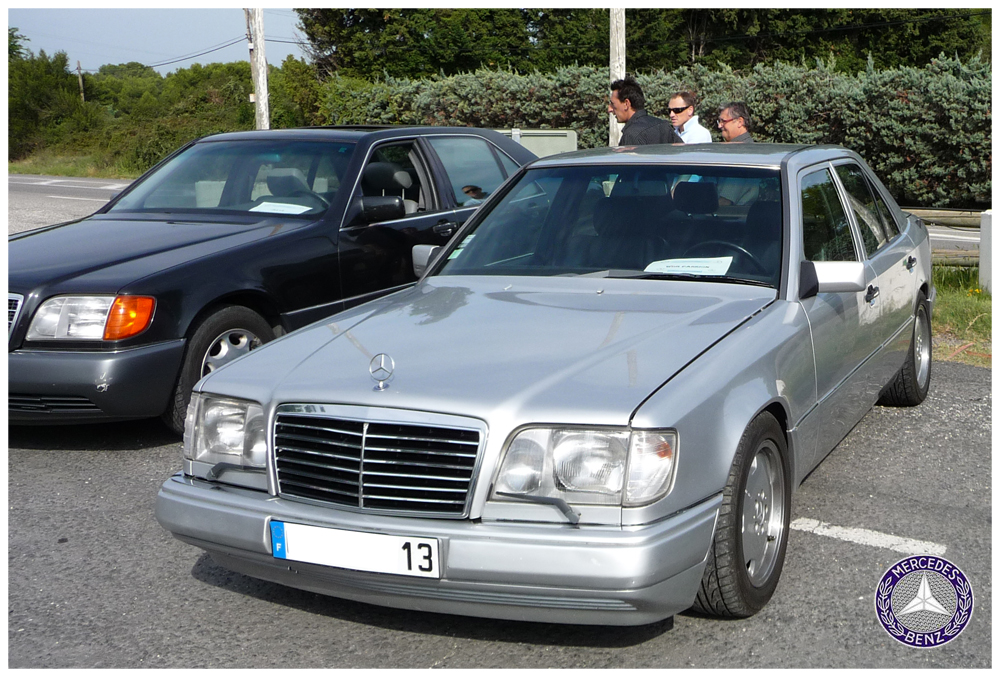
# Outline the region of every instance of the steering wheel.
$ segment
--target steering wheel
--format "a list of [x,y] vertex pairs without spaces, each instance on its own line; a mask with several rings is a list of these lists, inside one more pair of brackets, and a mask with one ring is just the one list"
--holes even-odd
[[734,243],[720,240],[710,240],[698,243],[689,248],[684,252],[684,256],[688,256],[694,251],[712,246],[721,246],[722,248],[742,254],[745,258],[751,262],[758,272],[764,275],[771,275],[767,269],[756,256],[743,247]]
[[319,202],[323,209],[330,208],[330,203],[320,195],[314,192],[305,190],[296,190],[289,194],[288,197],[303,197],[313,199]]

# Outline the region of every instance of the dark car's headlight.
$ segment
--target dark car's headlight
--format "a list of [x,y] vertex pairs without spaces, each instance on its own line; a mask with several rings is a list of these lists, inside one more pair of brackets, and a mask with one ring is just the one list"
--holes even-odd
[[647,504],[665,495],[671,488],[677,458],[677,433],[673,430],[633,431],[618,429],[530,428],[520,432],[509,444],[493,489],[493,499],[503,500],[503,494],[560,498],[568,503],[585,504],[637,506]]
[[214,479],[220,474],[218,469],[211,471],[220,464],[229,469],[264,470],[266,463],[266,453],[267,449],[264,411],[260,403],[193,392],[188,408],[184,437],[184,458],[194,463],[194,475]]
[[35,312],[26,335],[26,340],[119,340],[139,334],[150,325],[155,307],[155,298],[142,296],[58,296],[45,300]]

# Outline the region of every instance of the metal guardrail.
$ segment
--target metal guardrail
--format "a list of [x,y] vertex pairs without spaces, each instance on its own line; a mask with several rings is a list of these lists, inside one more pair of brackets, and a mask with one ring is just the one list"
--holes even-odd
[[926,222],[946,226],[979,229],[981,221],[981,211],[956,209],[932,209],[901,207],[902,211],[907,212],[921,218]]

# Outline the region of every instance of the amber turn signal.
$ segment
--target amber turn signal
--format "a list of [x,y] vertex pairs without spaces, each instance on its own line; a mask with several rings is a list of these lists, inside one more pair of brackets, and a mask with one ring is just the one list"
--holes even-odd
[[155,299],[151,297],[139,296],[118,296],[112,305],[105,325],[104,340],[119,340],[137,335],[147,328],[152,318],[155,305]]

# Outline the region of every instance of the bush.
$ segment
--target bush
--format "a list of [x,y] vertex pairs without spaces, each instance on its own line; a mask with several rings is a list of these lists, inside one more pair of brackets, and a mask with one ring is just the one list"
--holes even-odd
[[[754,134],[758,141],[842,145],[863,155],[900,203],[932,207],[969,207],[991,203],[991,66],[979,57],[962,64],[957,58],[940,57],[923,69],[908,67],[877,72],[870,63],[867,72],[855,75],[836,72],[834,61],[810,67],[783,63],[760,65],[743,74],[723,66],[715,70],[701,65],[638,75],[651,114],[663,117],[668,100],[676,91],[689,90],[697,92],[702,123],[714,131],[717,109],[731,100],[747,101],[754,118]],[[520,75],[509,71],[484,69],[457,75],[416,80],[389,78],[376,83],[336,76],[322,86],[319,114],[327,124],[420,124],[506,128],[568,128],[576,131],[581,149],[607,145],[607,69],[576,66],[561,68],[553,73]]]

